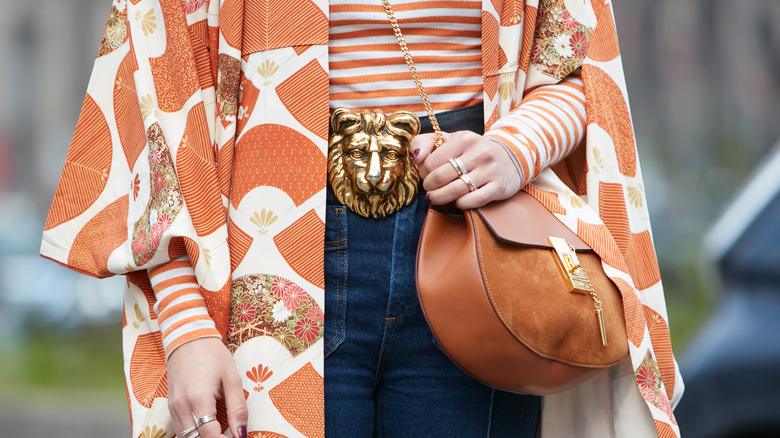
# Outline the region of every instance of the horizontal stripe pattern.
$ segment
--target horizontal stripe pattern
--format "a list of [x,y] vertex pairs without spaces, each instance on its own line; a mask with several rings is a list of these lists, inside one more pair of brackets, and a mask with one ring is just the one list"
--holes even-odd
[[[379,108],[388,113],[403,110],[411,111],[421,116],[426,113],[396,38],[381,2],[376,0],[331,0],[330,7],[329,68],[330,72],[330,108],[346,107],[359,110]],[[445,111],[479,103],[482,99],[481,36],[481,1],[441,1],[393,0],[391,4],[423,84],[435,111]]]
[[559,162],[583,141],[585,135],[586,117],[584,86],[580,75],[571,75],[558,83],[540,87],[528,93],[517,107],[512,110],[508,116],[498,120],[484,135],[499,140],[507,146],[517,157],[522,171],[524,185],[536,178],[542,170]]
[[203,298],[193,269],[188,258],[184,256],[149,270],[149,278],[157,299],[154,309],[158,316],[158,320],[162,334],[162,342],[165,352],[166,360],[177,347],[189,341],[206,337],[221,337],[208,311],[205,300]]

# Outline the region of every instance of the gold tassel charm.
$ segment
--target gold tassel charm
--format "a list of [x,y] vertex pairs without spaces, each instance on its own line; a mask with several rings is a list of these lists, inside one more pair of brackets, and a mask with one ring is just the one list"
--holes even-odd
[[595,292],[591,292],[591,296],[593,297],[594,301],[595,308],[595,312],[599,326],[602,341],[602,345],[606,347],[607,345],[607,338],[605,324],[604,314],[601,301],[596,296]]

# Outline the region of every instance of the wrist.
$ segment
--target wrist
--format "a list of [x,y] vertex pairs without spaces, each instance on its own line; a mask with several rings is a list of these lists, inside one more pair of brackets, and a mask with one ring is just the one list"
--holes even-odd
[[214,328],[213,333],[203,333],[199,335],[191,336],[183,336],[176,338],[175,342],[165,346],[165,358],[167,363],[170,363],[171,359],[176,352],[185,351],[214,342],[210,339],[215,339],[222,345],[221,336]]
[[509,148],[508,146],[498,139],[490,136],[485,136],[483,137],[499,145],[505,152],[509,157],[516,169],[520,182],[520,189],[525,185],[525,176],[521,166],[517,157]]

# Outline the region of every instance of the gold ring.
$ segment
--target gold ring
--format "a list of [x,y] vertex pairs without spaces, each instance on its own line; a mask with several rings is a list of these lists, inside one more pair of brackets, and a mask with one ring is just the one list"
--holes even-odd
[[468,187],[471,193],[477,190],[477,187],[473,180],[466,174],[459,175],[459,179],[463,181]]
[[209,422],[214,421],[217,419],[215,415],[209,415],[196,419],[196,427],[198,428]]
[[466,167],[463,162],[459,158],[455,157],[456,158],[450,158],[449,161],[450,163],[454,168],[459,178],[462,175],[466,174],[468,172]]
[[193,426],[191,427],[186,429],[180,432],[181,436],[185,437],[190,434],[196,431],[197,430],[197,426]]

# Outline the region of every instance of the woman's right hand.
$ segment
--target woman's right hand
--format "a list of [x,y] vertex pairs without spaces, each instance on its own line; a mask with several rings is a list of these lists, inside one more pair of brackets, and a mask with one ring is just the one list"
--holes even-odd
[[[198,418],[217,414],[217,400],[224,399],[227,411],[229,427],[233,436],[239,438],[247,438],[247,429],[248,411],[241,380],[230,353],[220,339],[212,337],[193,340],[181,345],[172,352],[168,360],[168,404],[177,436],[184,438],[180,433],[196,425],[193,417]],[[218,421],[211,421],[200,426],[198,430],[201,438],[224,438]]]

